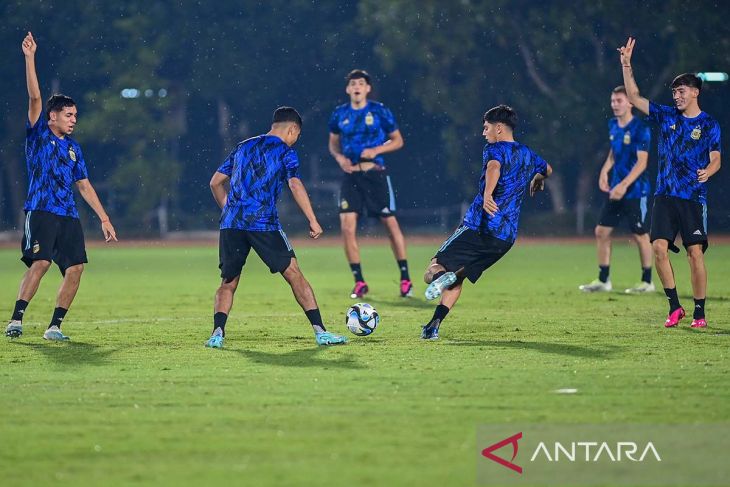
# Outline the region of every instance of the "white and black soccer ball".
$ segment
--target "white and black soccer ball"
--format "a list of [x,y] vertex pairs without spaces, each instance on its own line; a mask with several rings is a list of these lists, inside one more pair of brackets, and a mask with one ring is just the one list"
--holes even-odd
[[354,334],[360,336],[366,336],[371,334],[377,327],[380,320],[378,312],[370,304],[364,303],[356,303],[350,307],[347,311],[345,319],[345,323],[348,329]]

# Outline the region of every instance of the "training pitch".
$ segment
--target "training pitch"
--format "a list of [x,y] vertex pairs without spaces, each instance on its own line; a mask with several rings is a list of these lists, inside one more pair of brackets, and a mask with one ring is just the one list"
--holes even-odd
[[[398,271],[387,244],[363,248],[363,272],[372,292],[364,299],[379,310],[382,324],[372,336],[360,338],[348,333],[343,323],[353,282],[339,246],[297,246],[300,266],[315,290],[328,329],[349,336],[349,345],[333,348],[316,347],[309,324],[280,275],[270,275],[255,255],[250,255],[228,324],[225,349],[214,351],[203,346],[211,330],[213,295],[218,283],[216,246],[92,247],[79,294],[62,327],[73,341],[49,344],[40,338],[51,316],[60,275],[54,266],[27,311],[21,340],[0,340],[0,486],[73,485],[334,485],[474,485],[476,477],[477,427],[486,423],[720,423],[730,421],[730,245],[712,245],[706,254],[709,279],[706,330],[690,330],[688,318],[676,330],[662,328],[667,309],[665,295],[629,296],[621,292],[640,279],[637,250],[632,245],[615,245],[611,276],[615,292],[584,296],[576,287],[597,277],[593,244],[518,243],[476,285],[466,284],[462,298],[441,327],[441,341],[420,341],[420,326],[430,319],[435,303],[425,302],[421,274],[438,245],[411,245],[408,256],[417,296],[407,301],[398,297]],[[9,318],[24,268],[17,248],[0,250],[0,316]],[[692,304],[686,257],[672,254],[681,300],[691,315]],[[576,389],[575,393],[559,394],[559,389]]]

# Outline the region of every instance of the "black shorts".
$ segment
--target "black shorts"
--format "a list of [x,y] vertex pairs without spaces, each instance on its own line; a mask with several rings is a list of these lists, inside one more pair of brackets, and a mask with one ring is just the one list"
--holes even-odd
[[368,171],[345,174],[341,185],[339,203],[339,213],[353,213],[378,217],[385,217],[394,216],[396,210],[395,197],[391,182],[386,170],[372,169]]
[[282,230],[274,231],[250,231],[234,229],[221,229],[219,240],[219,265],[222,279],[230,280],[240,275],[252,247],[269,269],[271,273],[279,273],[284,271],[289,267],[291,259],[295,257],[294,251],[285,234]]
[[31,210],[26,212],[24,233],[21,245],[22,255],[21,260],[29,267],[37,260],[55,261],[63,275],[69,267],[88,262],[86,253],[82,227],[79,218],[58,215],[44,211]]
[[650,238],[652,242],[659,239],[663,239],[668,241],[671,249],[675,252],[680,251],[674,243],[677,233],[681,234],[684,247],[696,244],[702,244],[704,253],[708,246],[707,229],[707,208],[705,204],[670,196],[656,196],[652,212],[652,222]]
[[648,208],[648,197],[642,197],[642,198],[614,200],[607,200],[602,209],[598,225],[608,227],[617,227],[622,219],[626,219],[630,231],[634,234],[639,235],[643,235],[649,232],[649,225],[647,224]]
[[465,275],[473,284],[477,281],[483,272],[497,262],[509,251],[513,244],[496,238],[490,235],[483,234],[461,225],[442,245],[434,257],[447,271],[455,272],[464,266]]

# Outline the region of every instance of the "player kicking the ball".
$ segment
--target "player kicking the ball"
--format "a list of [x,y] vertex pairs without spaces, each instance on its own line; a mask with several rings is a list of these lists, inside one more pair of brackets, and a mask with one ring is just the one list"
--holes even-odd
[[[325,330],[313,290],[298,267],[294,251],[280,225],[276,203],[286,180],[296,202],[309,222],[310,238],[317,239],[323,231],[315,215],[305,188],[299,177],[299,159],[293,147],[301,133],[302,121],[298,111],[289,107],[280,107],[274,113],[270,131],[266,134],[254,137],[239,143],[213,176],[210,185],[215,200],[222,209],[220,223],[219,254],[222,282],[215,295],[213,332],[205,346],[221,349],[225,335],[225,325],[233,303],[233,298],[249,253],[252,247],[272,273],[280,273],[289,284],[297,301],[304,311],[314,330],[316,343],[320,345],[345,344],[346,338],[331,333]],[[225,184],[230,180],[230,190],[226,193]]]
[[475,283],[484,271],[493,265],[509,251],[516,238],[521,205],[528,185],[531,196],[544,188],[544,181],[552,172],[551,166],[526,146],[515,141],[513,135],[517,120],[516,111],[505,105],[500,105],[487,111],[483,118],[483,134],[488,142],[483,151],[483,170],[479,182],[479,190],[459,227],[441,246],[424,275],[424,280],[428,285],[425,294],[429,301],[440,296],[441,300],[428,324],[423,327],[421,339],[437,340],[440,325],[459,298],[465,278]]
[[24,207],[26,215],[21,258],[28,268],[22,280],[12,317],[6,329],[6,337],[17,338],[22,335],[22,320],[28,305],[38,290],[41,280],[54,261],[64,277],[57,295],[56,305],[49,325],[42,338],[48,340],[62,341],[70,338],[61,332],[61,326],[78,290],[82,273],[87,260],[83,232],[73,194],[73,185],[77,187],[82,197],[100,218],[102,231],[107,242],[117,240],[114,228],[88,178],[86,165],[79,145],[70,138],[77,122],[77,109],[74,101],[67,96],[55,94],[47,101],[46,118],[42,117],[42,101],[35,65],[35,53],[38,45],[29,31],[21,44],[25,60],[29,105],[26,129],[26,159],[29,176],[28,194]]
[[680,252],[673,242],[679,232],[688,257],[695,306],[691,328],[706,328],[705,307],[707,276],[704,261],[704,253],[708,246],[707,227],[706,183],[721,167],[720,128],[716,120],[699,108],[698,99],[702,86],[702,80],[694,74],[687,73],[676,77],[670,84],[675,107],[659,105],[641,96],[632,71],[631,60],[635,39],[629,38],[625,46],[619,48],[624,81],[630,102],[639,110],[648,115],[646,121],[657,124],[659,129],[658,157],[659,163],[650,236],[655,256],[655,265],[669,303],[669,313],[665,321],[665,327],[675,327],[685,315],[677,294],[675,279],[668,251]]

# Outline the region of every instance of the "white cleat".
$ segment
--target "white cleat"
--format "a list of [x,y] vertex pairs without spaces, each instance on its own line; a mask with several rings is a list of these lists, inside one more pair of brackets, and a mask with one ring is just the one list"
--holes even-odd
[[23,333],[22,328],[22,322],[19,320],[11,320],[6,328],[5,335],[10,338],[16,338],[20,337]]
[[580,290],[587,293],[602,292],[610,292],[612,289],[612,285],[610,280],[603,282],[598,279],[596,279],[588,284],[578,286]]
[[55,326],[51,326],[51,327],[47,329],[44,333],[43,338],[50,341],[61,341],[70,340],[70,337],[63,335],[59,327]]
[[642,282],[632,287],[625,290],[624,292],[627,294],[639,294],[655,292],[656,291],[655,287],[653,283],[649,283],[642,281]]

